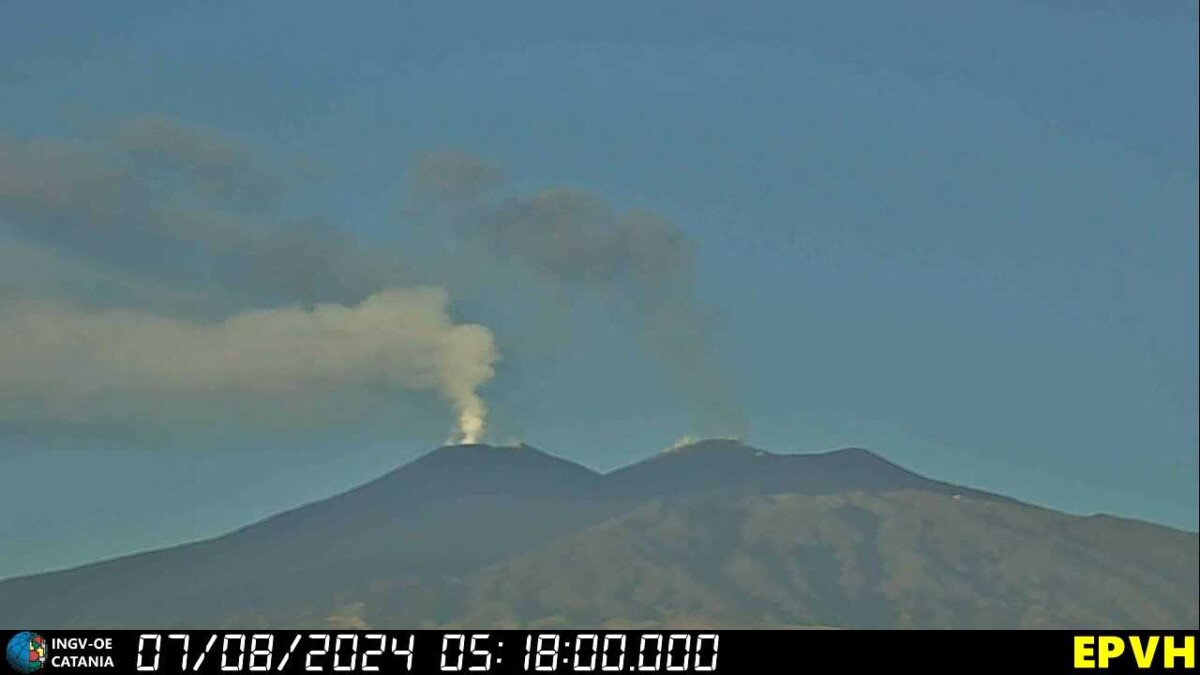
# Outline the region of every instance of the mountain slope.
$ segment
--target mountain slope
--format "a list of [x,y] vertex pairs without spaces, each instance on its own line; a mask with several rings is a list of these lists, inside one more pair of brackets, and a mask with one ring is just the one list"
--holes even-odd
[[1200,589],[1197,536],[1142,523],[1074,517],[1025,505],[952,497],[917,490],[871,494],[859,492],[822,496],[790,495],[728,499],[707,497],[651,505],[575,534],[537,551],[487,568],[472,578],[463,624],[521,623],[594,625],[620,618],[631,623],[674,624],[698,621],[712,625],[806,625],[878,628],[1197,627]]

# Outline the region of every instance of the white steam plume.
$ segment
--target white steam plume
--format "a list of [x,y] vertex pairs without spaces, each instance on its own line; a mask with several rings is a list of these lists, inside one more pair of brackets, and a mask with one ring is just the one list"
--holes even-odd
[[484,326],[454,323],[447,313],[448,295],[437,287],[383,290],[352,306],[323,303],[308,309],[293,307],[242,311],[220,322],[203,322],[129,310],[90,311],[60,302],[27,300],[0,307],[0,422],[85,420],[98,412],[127,421],[153,418],[166,407],[219,400],[242,401],[277,409],[295,400],[316,396],[335,406],[344,395],[384,395],[398,389],[435,392],[456,408],[459,441],[476,442],[484,435],[487,409],[477,390],[492,378],[497,355],[492,333]]

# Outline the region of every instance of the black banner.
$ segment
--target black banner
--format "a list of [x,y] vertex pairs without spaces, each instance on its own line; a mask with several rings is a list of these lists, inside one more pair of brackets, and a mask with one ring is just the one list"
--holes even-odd
[[832,672],[891,672],[916,668],[918,672],[1185,672],[1196,668],[1196,632],[930,631],[619,631],[524,631],[220,630],[157,630],[90,631],[34,630],[1,632],[9,672],[81,674],[190,673],[712,673],[718,674]]

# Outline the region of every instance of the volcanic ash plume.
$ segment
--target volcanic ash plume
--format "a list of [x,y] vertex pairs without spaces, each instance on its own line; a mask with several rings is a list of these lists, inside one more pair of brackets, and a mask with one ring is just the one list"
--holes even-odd
[[524,267],[540,283],[565,295],[578,290],[596,291],[604,296],[609,315],[635,335],[664,366],[669,379],[699,412],[696,430],[707,436],[743,434],[746,423],[733,392],[713,354],[712,335],[720,317],[697,297],[695,245],[683,228],[667,218],[643,211],[622,211],[598,194],[572,187],[550,187],[530,194],[506,188],[501,167],[468,155],[443,152],[420,158],[413,170],[410,195],[414,204],[444,217],[451,237],[506,264]]

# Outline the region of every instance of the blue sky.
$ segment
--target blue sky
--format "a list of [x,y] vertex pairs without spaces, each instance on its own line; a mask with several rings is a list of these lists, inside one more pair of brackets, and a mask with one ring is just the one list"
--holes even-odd
[[[990,2],[989,3],[839,3],[821,10],[775,1],[734,8],[727,3],[500,3],[360,4],[338,11],[317,3],[106,4],[74,7],[72,17],[34,2],[7,4],[0,42],[0,133],[9,139],[80,139],[125,119],[152,113],[240,138],[262,159],[315,175],[294,201],[336,223],[367,246],[419,252],[424,244],[405,219],[401,187],[416,156],[448,148],[496,162],[519,190],[564,184],[601,196],[618,208],[643,208],[668,216],[695,245],[696,298],[722,319],[709,336],[709,356],[745,417],[747,442],[782,453],[862,445],[912,469],[1072,512],[1105,512],[1197,529],[1197,16],[1193,3]],[[420,424],[374,424],[275,437],[231,427],[210,443],[124,442],[58,434],[32,423],[0,425],[0,509],[37,515],[35,528],[0,526],[3,577],[218,533],[284,508],[347,489],[427,450],[443,440]],[[542,313],[536,293],[501,273],[481,286],[467,270],[439,270],[432,280],[449,289],[452,318],[490,327],[501,359],[482,393],[491,407],[489,441],[518,439],[604,470],[648,455],[697,430],[695,411],[650,352],[590,293],[571,288],[565,312]],[[41,278],[9,271],[0,282],[43,293]],[[104,265],[136,267],[136,252]]]

